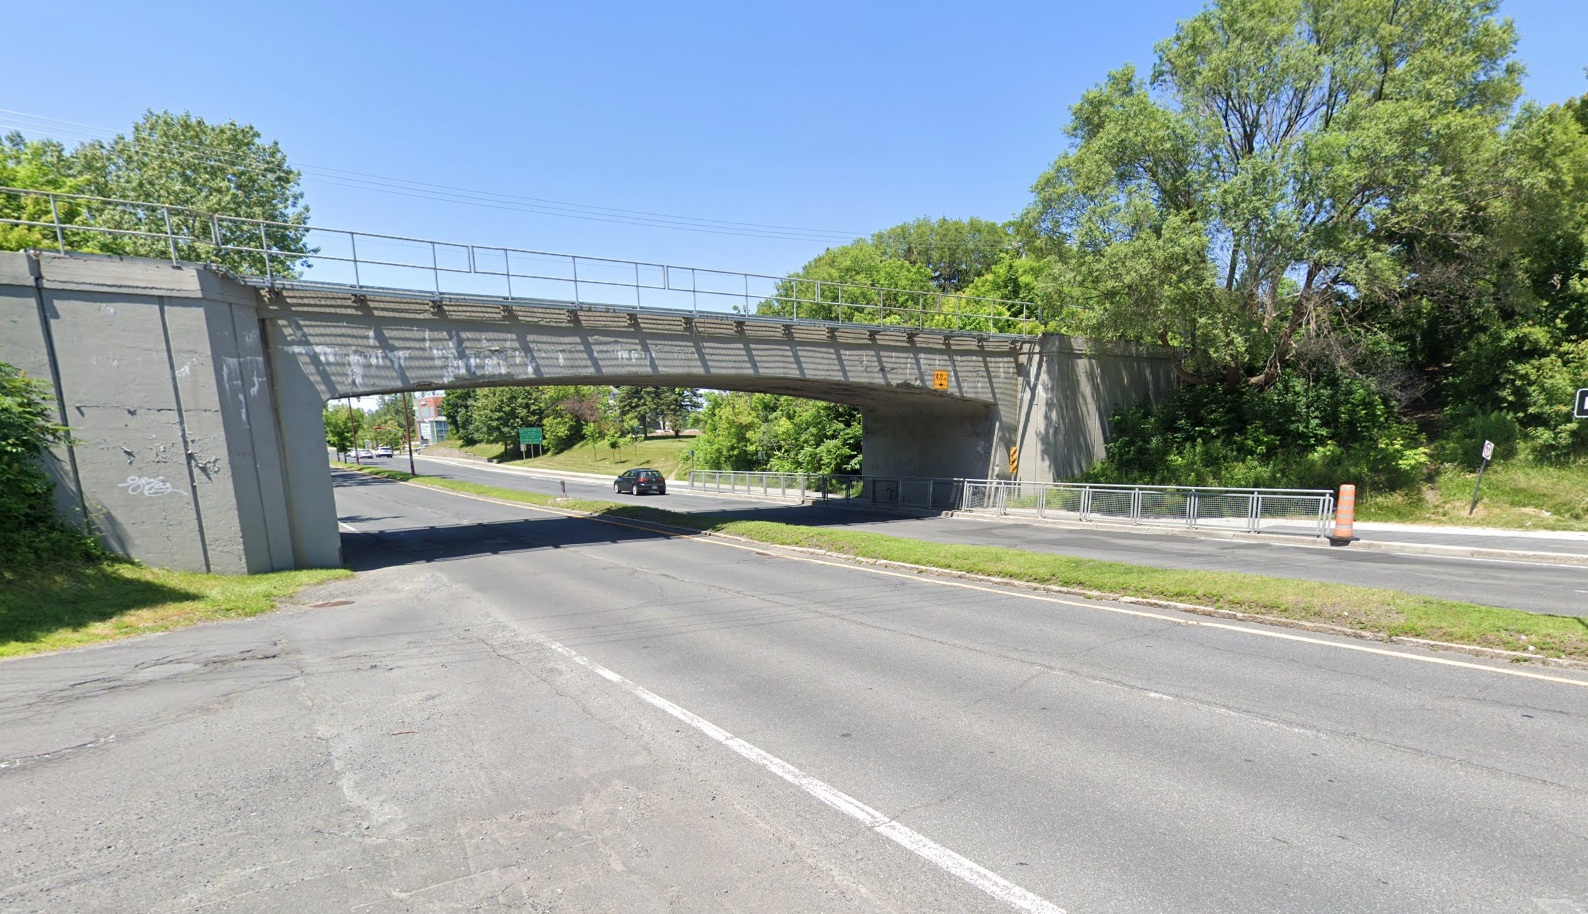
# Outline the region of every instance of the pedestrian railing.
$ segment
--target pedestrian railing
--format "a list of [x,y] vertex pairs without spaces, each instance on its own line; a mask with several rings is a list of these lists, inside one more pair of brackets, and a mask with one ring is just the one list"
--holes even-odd
[[1324,490],[1148,486],[957,479],[949,478],[694,470],[689,475],[688,486],[691,490],[748,496],[808,500],[866,506],[951,510],[980,515],[1013,516],[1258,532],[1327,536],[1336,505],[1333,492]]
[[1334,511],[1334,494],[1328,490],[1146,486],[982,480],[965,480],[960,510],[971,513],[1234,530],[1246,532],[1276,532],[1326,536]]
[[368,293],[409,293],[440,300],[450,296],[482,297],[509,302],[552,303],[587,309],[700,316],[733,315],[735,319],[828,326],[888,327],[943,335],[1026,336],[1038,334],[1062,316],[1059,308],[1034,303],[916,289],[905,289],[408,237],[217,214],[181,206],[0,186],[0,226],[9,226],[26,246],[57,250],[120,254],[216,264],[273,288],[330,288]]

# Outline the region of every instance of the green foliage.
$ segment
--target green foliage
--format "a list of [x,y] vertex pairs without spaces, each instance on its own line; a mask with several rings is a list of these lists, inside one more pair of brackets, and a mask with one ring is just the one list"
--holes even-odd
[[[0,186],[66,193],[81,193],[81,180],[72,178],[66,151],[60,144],[52,141],[29,142],[19,133],[13,132],[0,140]],[[63,243],[73,250],[101,253],[110,240],[107,236],[70,231],[59,239],[51,227],[0,225],[0,250],[55,249]],[[53,213],[48,196],[16,196],[0,194],[0,218],[30,222],[53,223],[57,214],[61,222],[70,223],[80,221],[84,215],[82,205],[76,201],[59,199]]]
[[1264,391],[1244,386],[1181,386],[1157,408],[1141,407],[1116,412],[1105,458],[1083,477],[1095,482],[1299,488],[1334,488],[1343,483],[1356,484],[1363,493],[1416,486],[1425,473],[1431,456],[1417,428],[1399,418],[1393,401],[1362,381],[1336,376],[1309,380],[1292,372]]
[[[967,220],[916,220],[823,252],[778,286],[778,298],[799,298],[798,317],[988,332],[1027,332],[1037,327],[1000,318],[1017,317],[1057,321],[1061,309],[1048,263],[1022,259],[1009,232],[994,223],[974,218]],[[757,305],[757,313],[795,316],[792,302],[768,300]],[[1002,298],[1039,303],[1039,309],[988,303],[979,298]]]
[[696,465],[703,469],[768,469],[781,472],[848,474],[861,472],[861,422],[858,410],[846,405],[767,394],[715,393],[707,394],[697,446]]
[[441,407],[441,413],[446,420],[450,436],[459,439],[465,446],[480,443],[480,439],[474,436],[472,421],[474,400],[478,392],[472,389],[460,389],[444,391]]
[[327,444],[340,455],[348,454],[359,445],[359,436],[364,424],[364,416],[361,410],[343,405],[339,406],[333,402],[326,406],[323,417],[326,434]]
[[67,440],[67,429],[53,421],[46,384],[27,378],[10,365],[0,363],[0,552],[9,562],[78,561],[99,557],[99,551],[88,536],[60,522],[55,515],[52,482],[40,462],[50,446]]
[[[277,251],[306,253],[308,209],[303,206],[299,172],[290,167],[278,143],[264,143],[257,129],[234,121],[214,125],[190,114],[148,111],[127,136],[87,142],[69,151],[54,142],[27,143],[18,133],[7,137],[0,155],[0,184],[28,189],[49,190],[193,209],[207,213],[282,223],[265,230],[270,246]],[[58,201],[60,221],[130,231],[165,233],[167,215],[176,232],[197,240],[177,245],[178,258],[218,263],[244,274],[266,275],[267,265],[262,254],[217,251],[212,243],[217,233],[225,244],[259,247],[259,230],[199,218],[180,209],[97,206],[90,209],[75,201]],[[171,257],[170,246],[162,239],[68,231],[65,244],[71,250],[153,257]],[[58,244],[52,229],[0,227],[0,249],[53,248]],[[50,205],[44,197],[0,200],[0,216],[50,222]],[[289,277],[302,268],[294,257],[271,256],[269,272]]]
[[613,409],[628,425],[648,431],[665,423],[677,438],[688,417],[701,407],[700,391],[690,388],[643,387],[617,387],[613,399]]
[[921,218],[874,233],[869,242],[887,256],[928,270],[932,287],[941,292],[961,292],[1003,259],[1009,253],[1011,237],[1003,226],[987,220],[972,217],[966,220]]
[[[278,142],[264,143],[258,129],[232,121],[214,125],[190,114],[148,110],[129,135],[81,144],[70,156],[71,167],[86,195],[186,207],[209,213],[281,223],[265,233],[274,250],[306,253],[308,210],[302,203],[300,172],[291,168]],[[268,267],[262,255],[242,253],[219,254],[205,243],[179,248],[178,255],[190,259],[213,260],[241,273],[264,276]],[[132,212],[108,208],[95,216],[98,223],[115,228],[162,231],[165,214],[154,211]],[[121,253],[153,257],[170,256],[163,240],[127,237],[119,243]],[[185,235],[206,240],[213,236],[210,224],[173,211],[173,226]],[[258,247],[257,230],[218,225],[224,242]],[[295,263],[274,256],[268,268],[277,275],[294,275]]]
[[1447,273],[1423,269],[1422,252],[1435,251],[1444,265],[1459,264],[1481,228],[1503,162],[1498,133],[1519,93],[1520,66],[1509,59],[1516,38],[1510,23],[1495,16],[1495,0],[1216,0],[1159,45],[1149,81],[1127,66],[1112,73],[1073,108],[1068,132],[1076,144],[1037,181],[1023,228],[1062,269],[1087,336],[1159,343],[1188,382],[1273,384],[1303,343],[1348,325],[1365,302],[1395,300],[1416,278],[1425,286]]

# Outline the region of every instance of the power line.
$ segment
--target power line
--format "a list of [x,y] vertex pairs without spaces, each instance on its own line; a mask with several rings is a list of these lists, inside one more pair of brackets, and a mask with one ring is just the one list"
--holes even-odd
[[[305,178],[324,184],[452,203],[605,222],[721,234],[823,242],[850,241],[864,233],[693,217],[609,207],[471,189],[382,176],[331,167],[304,164],[296,168]],[[118,134],[109,129],[1,108],[0,125],[55,139],[82,142],[100,141]],[[255,155],[241,156],[222,153],[205,146],[155,139],[151,143],[159,152],[192,162],[220,163],[259,174],[287,175],[294,171]]]

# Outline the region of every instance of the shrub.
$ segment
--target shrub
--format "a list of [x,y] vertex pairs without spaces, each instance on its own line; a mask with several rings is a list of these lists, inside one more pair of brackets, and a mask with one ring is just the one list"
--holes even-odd
[[60,522],[55,515],[52,482],[40,462],[49,445],[66,441],[66,429],[52,421],[47,402],[47,389],[42,383],[28,378],[13,367],[0,362],[0,553],[12,562],[89,559],[100,555],[97,547],[88,536]]
[[1362,381],[1337,376],[1310,379],[1291,373],[1267,391],[1211,386],[1185,386],[1176,389],[1162,404],[1119,410],[1112,418],[1106,458],[1082,476],[1088,481],[1191,485],[1332,488],[1349,481],[1364,489],[1401,489],[1416,486],[1426,474],[1431,454],[1417,428],[1399,417],[1394,401]]

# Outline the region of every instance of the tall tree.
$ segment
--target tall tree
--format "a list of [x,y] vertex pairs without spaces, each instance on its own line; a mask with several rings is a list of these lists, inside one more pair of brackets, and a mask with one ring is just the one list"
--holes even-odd
[[[299,172],[290,166],[278,142],[265,142],[257,128],[232,121],[213,124],[191,114],[149,110],[129,134],[79,145],[70,155],[70,169],[84,193],[95,196],[189,208],[208,213],[279,223],[263,231],[273,251],[307,253],[308,207],[304,205]],[[199,219],[177,210],[170,212],[173,228],[198,242],[178,248],[178,256],[215,260],[244,274],[265,275],[267,266],[264,255],[244,252],[217,253],[207,245],[217,231],[227,244],[259,248],[259,230]],[[166,211],[105,207],[94,211],[94,221],[107,227],[164,232]],[[123,252],[145,256],[170,256],[164,240],[124,236],[119,243]],[[292,275],[299,267],[295,258],[272,256],[267,269],[277,275]]]
[[441,409],[442,415],[447,421],[450,436],[458,438],[465,445],[477,444],[480,439],[475,436],[472,424],[472,415],[473,405],[478,392],[472,388],[444,391]]
[[[63,244],[74,251],[103,252],[110,237],[103,235],[79,232],[66,232],[59,237],[50,225],[58,219],[62,224],[74,224],[84,217],[84,208],[79,201],[57,198],[53,205],[48,195],[0,194],[0,218],[45,225],[0,224],[0,250],[51,249]],[[60,143],[53,141],[28,141],[21,133],[13,132],[0,139],[0,186],[67,194],[81,193],[83,181],[72,177],[68,154]]]
[[932,285],[941,292],[962,292],[980,276],[987,272],[1010,251],[1012,239],[1010,233],[1000,224],[974,217],[964,220],[941,218],[934,221],[923,217],[872,234],[871,243],[889,256],[930,270]]
[[1152,341],[1164,347],[1183,381],[1271,386],[1305,339],[1349,324],[1354,312],[1368,301],[1395,299],[1417,278],[1417,253],[1403,245],[1408,237],[1459,250],[1473,243],[1501,173],[1500,131],[1520,90],[1512,24],[1496,15],[1497,0],[1216,0],[1156,47],[1157,60],[1147,81],[1128,66],[1112,73],[1073,108],[1068,131],[1075,144],[1035,183],[1034,201],[1023,216],[1026,230],[1061,261],[1085,331],[1096,338]]

